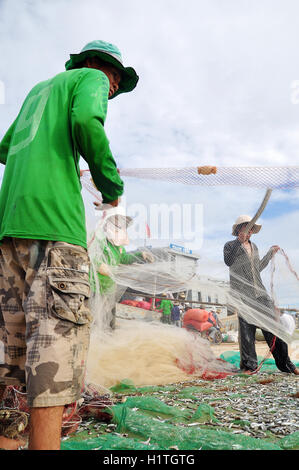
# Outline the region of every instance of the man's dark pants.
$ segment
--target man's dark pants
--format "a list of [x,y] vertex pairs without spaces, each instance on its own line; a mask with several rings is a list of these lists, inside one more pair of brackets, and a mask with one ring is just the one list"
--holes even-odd
[[[258,364],[255,345],[255,340],[256,326],[252,324],[247,323],[243,318],[239,317],[239,334],[240,356],[240,368],[253,371],[257,368]],[[262,332],[267,343],[270,349],[272,348],[274,339],[275,339],[274,349],[271,351],[277,367],[281,372],[291,373],[295,370],[295,366],[291,361],[288,355],[288,346],[284,341],[267,331],[262,329]],[[270,298],[266,297],[258,299],[261,311],[275,308]]]

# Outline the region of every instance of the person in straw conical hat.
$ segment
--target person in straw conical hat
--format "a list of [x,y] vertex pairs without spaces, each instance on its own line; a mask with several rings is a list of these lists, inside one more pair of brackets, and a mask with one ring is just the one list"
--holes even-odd
[[[261,277],[261,272],[268,264],[273,256],[280,248],[276,245],[272,246],[264,257],[260,260],[258,248],[251,240],[252,235],[260,232],[262,226],[259,224],[254,224],[250,230],[247,230],[252,218],[248,215],[240,215],[232,226],[232,234],[236,238],[224,244],[224,262],[229,267],[230,277],[230,283],[232,294],[242,300],[245,308],[248,307],[270,317],[275,318],[275,307],[264,286]],[[245,372],[252,372],[256,370],[258,365],[255,344],[255,335],[257,326],[253,324],[249,324],[241,315],[238,316],[239,324],[240,368]],[[274,339],[274,335],[268,331],[262,329],[263,334],[266,341],[270,348],[274,348],[272,352],[277,368],[283,372],[299,374],[299,370],[291,361],[288,355],[288,346],[284,341],[277,337]]]

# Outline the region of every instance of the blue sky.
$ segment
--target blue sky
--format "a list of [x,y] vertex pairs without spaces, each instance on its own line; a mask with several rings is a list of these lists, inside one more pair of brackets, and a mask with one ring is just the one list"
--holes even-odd
[[[295,0],[157,0],[101,0],[0,0],[0,22],[1,82],[4,86],[5,100],[0,106],[0,139],[15,117],[26,94],[36,83],[62,71],[70,53],[79,52],[86,43],[94,39],[102,39],[116,44],[122,52],[125,65],[132,65],[141,78],[135,91],[110,101],[105,128],[119,168],[180,167],[210,164],[221,166],[299,166],[299,92],[298,29],[299,3]],[[204,241],[201,247],[197,239],[186,245],[221,263],[223,243],[231,238],[231,226],[239,214],[254,214],[264,195],[264,191],[251,188],[227,187],[206,188],[125,178],[126,190],[126,202],[129,207],[137,202],[148,206],[153,203],[203,204],[204,218]],[[256,241],[264,253],[272,244],[281,244],[299,271],[298,233],[299,223],[298,189],[290,192],[275,191],[262,217],[264,225]],[[94,220],[91,198],[84,192],[88,226],[92,227]]]

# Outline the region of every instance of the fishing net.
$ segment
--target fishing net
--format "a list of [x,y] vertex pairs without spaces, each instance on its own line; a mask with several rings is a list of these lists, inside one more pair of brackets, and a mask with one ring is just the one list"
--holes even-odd
[[[286,328],[281,321],[281,312],[276,308],[283,299],[279,298],[279,293],[284,291],[283,284],[289,283],[287,290],[288,296],[292,295],[295,303],[298,297],[298,276],[283,248],[276,254],[270,249],[263,258],[259,259],[259,272],[253,273],[257,278],[249,281],[241,274],[247,269],[246,260],[238,260],[231,274],[231,285],[224,283],[221,271],[217,279],[217,267],[214,276],[207,276],[213,260],[203,260],[195,267],[187,263],[178,265],[170,250],[154,248],[149,249],[145,247],[130,254],[131,258],[130,265],[123,263],[110,267],[110,276],[118,287],[122,286],[122,291],[129,289],[151,296],[163,293],[171,294],[191,290],[200,292],[203,288],[212,287],[216,293],[215,298],[225,298],[229,311],[236,311],[250,323],[254,323],[261,328],[271,332],[290,344],[296,335],[295,328]],[[158,168],[127,170],[121,170],[121,176],[151,179],[159,179],[179,183],[205,185],[244,185],[261,188],[292,189],[298,187],[298,167],[286,168],[219,168],[216,172],[209,175],[198,174],[198,168]],[[105,236],[102,222],[92,235],[92,240],[89,246],[92,261],[101,256],[108,256],[109,247],[105,246]],[[82,178],[83,185],[99,202],[100,196],[93,184],[88,171],[84,171]],[[264,278],[268,279],[269,288],[265,289],[259,276],[262,270]],[[268,296],[273,301],[273,305],[268,302]],[[232,264],[226,263],[230,270]],[[284,267],[281,259],[286,263]],[[224,264],[222,260],[222,269]]]
[[[128,242],[127,230],[132,220],[117,209],[110,208],[104,212],[89,240],[88,246],[91,263],[91,278],[92,294],[90,300],[94,318],[89,355],[87,381],[107,387],[112,386],[120,380],[125,378],[133,380],[136,385],[168,383],[185,379],[191,373],[197,376],[219,378],[233,372],[234,368],[216,358],[210,349],[207,341],[195,334],[191,334],[185,329],[171,325],[171,312],[175,302],[174,296],[189,285],[195,275],[194,269],[188,265],[183,269],[171,258],[170,253],[160,250],[149,250],[144,247],[134,252],[126,252],[125,246]],[[124,308],[120,313],[116,311],[116,304]],[[124,295],[128,287],[133,291]],[[131,315],[134,309],[138,319]],[[129,310],[130,316],[128,323],[126,316]],[[142,313],[139,317],[136,311],[140,309]],[[165,324],[161,324],[160,317]]]
[[[158,444],[160,449],[167,449],[173,445],[180,450],[202,449],[203,450],[235,450],[250,449],[279,450],[278,446],[252,438],[243,436],[236,436],[224,431],[218,430],[213,430],[179,426],[175,426],[175,421],[184,421],[183,417],[176,417],[169,422],[156,421],[155,416],[150,416],[144,413],[145,410],[141,407],[136,411],[133,409],[132,404],[125,404],[121,405],[117,405],[112,409],[114,421],[118,424],[118,430],[122,432],[128,432],[139,436],[144,439],[149,439]],[[198,423],[201,418],[207,421],[213,422],[213,415],[210,408],[200,406],[188,419],[189,424]],[[159,414],[159,407],[153,403],[152,410]],[[163,411],[169,416],[171,416],[167,411]]]
[[92,334],[87,371],[87,381],[110,388],[124,379],[132,381],[136,386],[147,385],[158,385],[172,383],[190,379],[190,376],[217,379],[236,373],[237,369],[232,365],[216,357],[207,341],[197,335],[189,333],[186,329],[164,324],[153,322],[146,323],[142,321],[131,320],[125,322],[111,334]]
[[[122,299],[122,305],[129,305],[141,307],[148,312],[153,310],[157,302],[162,300],[161,295],[169,297],[171,293],[182,291],[195,274],[192,266],[187,266],[180,270],[180,276],[178,276],[178,267],[176,262],[171,259],[171,254],[164,250],[150,250],[145,247],[130,252],[126,252],[126,246],[129,242],[127,230],[131,222],[130,218],[119,213],[119,209],[110,208],[104,212],[94,231],[90,236],[88,247],[91,263],[91,288],[92,292],[91,303],[94,316],[94,330],[101,331],[109,328],[116,303]],[[124,296],[126,289],[131,289],[135,294]],[[136,290],[138,300],[133,301],[136,297]]]
[[286,189],[291,189],[299,186],[299,167],[296,166],[292,167],[225,167],[217,168],[217,172],[206,175],[199,173],[201,167],[173,168],[144,168],[124,169],[120,171],[121,176],[126,177],[131,177],[143,179],[167,181],[189,185],[196,185],[213,186],[220,185],[245,186],[257,188]]
[[[197,317],[201,309],[212,313],[218,307],[227,314],[235,314],[262,330],[269,331],[289,344],[299,340],[295,316],[286,315],[280,306],[286,303],[295,305],[298,301],[298,275],[285,250],[281,248],[277,251],[272,248],[261,254],[253,249],[251,260],[246,253],[234,260],[234,247],[224,247],[224,258],[216,260],[199,254],[196,260],[183,248],[180,258],[175,252],[177,247],[143,246],[128,250],[132,218],[106,205],[101,205],[101,196],[94,185],[87,169],[81,176],[83,188],[91,195],[99,210],[96,224],[89,234],[88,248],[91,260],[92,308],[94,319],[89,367],[90,379],[109,387],[119,380],[127,378],[139,385],[162,383],[178,380],[186,374],[208,375],[209,369],[215,379],[220,374],[234,373],[215,360],[208,344],[196,332],[202,333],[201,328],[194,328],[196,317],[186,326],[183,319],[186,312],[192,310]],[[244,186],[268,190],[250,225],[253,230],[271,195],[272,190],[284,191],[288,194],[296,189],[299,183],[299,167],[235,168],[215,168],[208,174],[200,167],[188,168],[123,169],[120,176],[190,185],[215,186],[221,185]],[[184,328],[175,328],[170,314],[175,304],[180,308],[180,319],[176,325]],[[213,296],[200,296],[202,292],[213,292]],[[140,223],[145,225],[150,237],[150,229],[143,219]],[[198,298],[194,299],[190,292],[198,293]],[[251,271],[250,276],[246,275],[247,270]],[[167,313],[166,302],[170,305]],[[115,325],[117,330],[111,333]],[[234,328],[239,328],[236,322]]]
[[[236,367],[240,364],[240,352],[232,351],[226,351],[226,352],[221,353],[220,358],[230,363]],[[274,359],[268,356],[264,357],[265,358],[259,357],[260,364],[261,362],[262,364],[260,370],[263,372],[276,372],[277,370]],[[297,367],[299,366],[299,362],[298,360],[294,360],[294,362]]]
[[115,431],[110,434],[84,439],[72,438],[62,443],[62,450],[85,450],[94,449],[103,450],[107,449],[114,450],[132,449],[137,450],[145,449],[149,451],[158,449],[163,450],[173,449],[182,450],[277,450],[298,448],[298,431],[273,442],[269,439],[257,438],[243,434],[237,434],[232,430],[219,428],[220,421],[215,415],[213,406],[205,403],[200,403],[191,408],[182,409],[176,406],[171,406],[154,397],[135,396],[126,398],[125,402],[112,406],[109,410],[112,421],[116,426]]

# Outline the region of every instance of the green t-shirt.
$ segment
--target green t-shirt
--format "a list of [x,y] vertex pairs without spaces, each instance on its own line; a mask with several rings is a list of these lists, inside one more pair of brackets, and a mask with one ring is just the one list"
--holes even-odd
[[[113,245],[110,241],[106,240],[106,245],[103,249],[101,260],[98,264],[104,263],[110,266],[117,266],[121,264],[129,265],[137,261],[142,258],[142,253],[138,252],[133,254],[127,253],[123,246],[119,246]],[[111,277],[97,273],[100,289],[100,293],[106,293],[113,290],[115,286],[115,282]]]
[[160,310],[162,310],[162,313],[165,315],[169,315],[171,314],[171,310],[173,306],[172,302],[171,301],[167,299],[163,299],[161,302],[159,309]]
[[0,144],[0,162],[6,165],[0,194],[0,240],[6,236],[68,242],[86,247],[85,211],[81,191],[79,160],[81,155],[88,164],[94,183],[102,194],[103,202],[108,202],[116,199],[123,194],[123,183],[118,173],[104,129],[108,101],[109,81],[104,73],[96,69],[82,68],[60,73],[51,79],[37,84],[28,94],[16,119],[7,132]]

